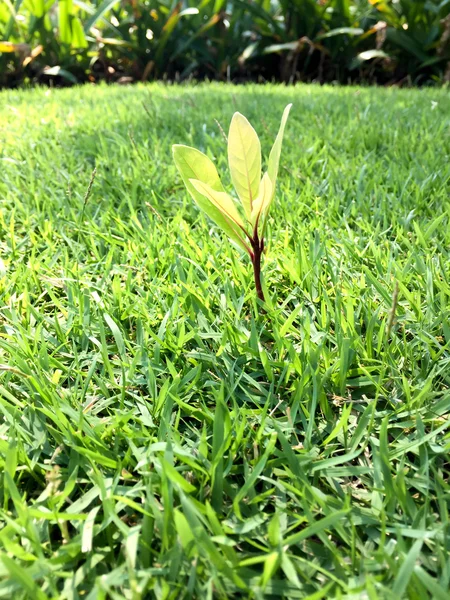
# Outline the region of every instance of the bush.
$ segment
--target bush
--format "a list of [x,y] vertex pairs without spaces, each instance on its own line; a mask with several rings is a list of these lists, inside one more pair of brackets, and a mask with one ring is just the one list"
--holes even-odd
[[300,80],[391,83],[405,82],[410,84],[441,83],[450,79],[450,0],[252,0],[205,0],[201,2],[185,0],[60,0],[56,2],[41,0],[9,0],[0,4],[0,86],[16,86],[26,82],[63,85],[89,81],[130,81],[166,78],[180,80],[190,77],[224,80],[273,79],[285,81]]

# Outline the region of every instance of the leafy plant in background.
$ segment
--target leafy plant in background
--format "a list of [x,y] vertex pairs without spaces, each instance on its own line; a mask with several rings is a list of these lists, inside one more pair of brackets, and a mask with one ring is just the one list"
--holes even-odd
[[257,60],[258,55],[279,55],[279,79],[286,81],[299,79],[325,81],[335,80],[346,83],[349,79],[382,83],[401,82],[407,75],[411,83],[421,83],[432,80],[439,82],[450,79],[450,0],[330,0],[322,2],[314,0],[279,0],[276,23],[268,13],[266,19],[273,32],[273,40],[268,36],[261,38],[250,56],[250,60]]
[[428,78],[438,82],[442,80],[450,81],[450,0],[400,0],[396,2],[389,2],[378,0],[369,0],[373,7],[371,15],[372,23],[368,20],[367,25],[372,27],[383,26],[384,30],[379,37],[378,46],[384,50],[396,63],[396,77],[400,80],[408,76],[414,84],[421,83]]
[[17,0],[0,3],[0,84],[9,83],[14,86],[30,75],[43,83],[55,77],[73,85],[83,79],[90,64],[88,53],[89,44],[83,26],[87,14],[81,9],[76,0],[62,0],[58,2],[38,0],[29,0],[25,2]]
[[0,86],[16,86],[24,82],[67,84],[89,81],[134,81],[166,78],[180,80],[193,76],[199,79],[240,80],[257,79],[291,81],[359,81],[383,83],[440,83],[450,80],[450,0],[201,0],[132,0],[0,0]]
[[265,56],[275,54],[279,56],[279,66],[280,78],[285,81],[298,78],[331,79],[342,79],[342,73],[346,70],[349,57],[354,56],[357,40],[365,31],[359,27],[358,20],[361,11],[351,11],[351,0],[330,0],[326,2],[318,2],[314,0],[279,0],[279,13],[282,19],[277,20],[278,28],[273,41],[263,47],[262,52]]
[[265,300],[261,282],[261,260],[264,249],[264,238],[268,213],[275,194],[283,136],[291,105],[285,107],[278,133],[268,159],[267,170],[261,178],[261,149],[258,135],[247,119],[237,111],[232,117],[228,135],[228,159],[231,178],[243,209],[242,215],[231,196],[225,192],[216,168],[211,159],[197,149],[183,145],[173,145],[174,161],[189,192],[197,204],[229,237],[237,246],[246,251],[252,262],[255,286],[258,297],[261,301]]

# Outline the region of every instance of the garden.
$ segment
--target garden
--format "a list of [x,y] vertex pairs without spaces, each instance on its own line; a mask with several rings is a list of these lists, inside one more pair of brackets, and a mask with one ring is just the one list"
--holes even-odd
[[[450,226],[450,112],[445,60],[415,67],[390,45],[381,56],[362,61],[355,80],[340,82],[334,70],[353,74],[343,59],[325,55],[323,80],[312,71],[321,57],[299,51],[293,78],[273,70],[273,82],[259,76],[258,60],[277,70],[294,59],[287,48],[264,54],[250,67],[232,63],[211,82],[201,66],[182,76],[180,61],[193,64],[204,43],[227,53],[227,44],[205,27],[168,66],[165,74],[152,70],[144,82],[120,63],[124,44],[111,45],[111,78],[97,77],[94,41],[79,49],[60,40],[61,5],[41,4],[55,42],[28,61],[42,31],[19,40],[36,1],[5,3],[15,11],[14,35],[2,43],[30,45],[26,53],[4,51],[0,112],[0,598],[26,600],[269,599],[448,600],[450,587]],[[206,1],[195,3],[147,2],[97,3],[98,28],[106,35],[131,7],[178,15],[174,29],[208,9],[230,19],[234,7],[257,28],[264,9],[280,27],[285,23],[279,6],[322,9],[318,37],[347,6],[353,27],[366,27],[354,9],[400,11],[408,2],[280,2],[226,3]],[[95,1],[67,3],[73,33],[86,11],[94,24]],[[342,31],[323,40],[343,39],[347,53],[357,36]],[[445,46],[446,24],[441,14],[436,38]],[[165,44],[183,44],[183,37],[166,35]],[[231,21],[226,34],[240,36]],[[134,79],[120,86],[119,77]]]

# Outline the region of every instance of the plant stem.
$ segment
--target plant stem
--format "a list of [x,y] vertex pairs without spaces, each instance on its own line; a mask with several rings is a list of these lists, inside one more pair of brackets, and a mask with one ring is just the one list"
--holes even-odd
[[261,258],[264,247],[263,239],[261,242],[256,234],[252,244],[253,250],[252,262],[254,275],[255,286],[257,295],[259,299],[263,302],[265,302],[265,299],[261,283]]

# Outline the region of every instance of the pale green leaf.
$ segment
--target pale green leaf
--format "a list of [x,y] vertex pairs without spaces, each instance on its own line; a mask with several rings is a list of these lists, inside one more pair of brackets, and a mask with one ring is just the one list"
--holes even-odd
[[258,221],[263,213],[267,211],[271,203],[273,196],[273,186],[271,181],[267,172],[266,172],[262,178],[259,193],[257,198],[254,203],[251,217],[251,221],[253,225],[257,225]]
[[190,179],[195,179],[207,184],[214,190],[223,192],[224,190],[215,166],[211,159],[197,149],[188,146],[176,144],[172,146],[174,161],[189,192],[196,201],[202,200],[202,195],[196,192],[195,188],[190,183]]
[[172,149],[175,163],[186,187],[198,206],[241,248],[249,252],[249,248],[243,240],[241,234],[237,233],[237,226],[220,209],[201,193],[195,189],[191,182],[192,179],[200,181],[216,192],[225,192],[214,164],[206,155],[194,148],[182,145],[174,145]]
[[240,199],[243,205],[246,215],[250,220],[254,201],[258,198],[261,174],[261,149],[259,139],[255,131],[246,118],[237,111],[233,116],[230,126],[228,137],[228,157],[230,172],[233,184]]
[[272,199],[275,193],[275,189],[279,166],[279,163],[285,127],[289,114],[292,104],[288,104],[285,109],[283,113],[279,130],[275,141],[272,148],[269,156],[268,167],[268,174],[272,183]]
[[226,192],[219,192],[214,190],[207,184],[203,183],[199,180],[191,179],[190,182],[196,190],[211,201],[219,210],[236,224],[239,228],[244,228],[244,224],[241,217],[238,212],[232,199]]

